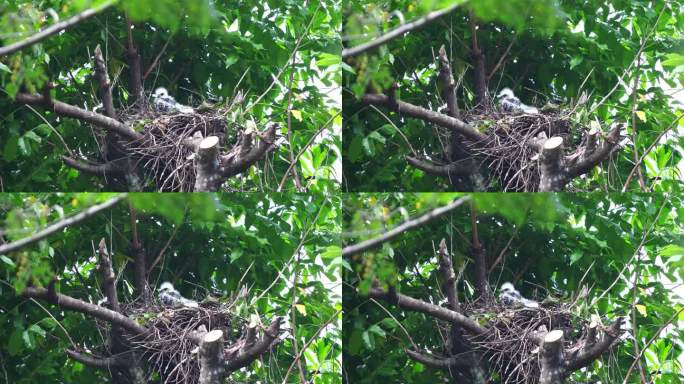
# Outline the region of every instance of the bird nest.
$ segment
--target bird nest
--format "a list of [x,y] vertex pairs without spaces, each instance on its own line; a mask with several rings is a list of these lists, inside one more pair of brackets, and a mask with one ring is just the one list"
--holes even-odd
[[[523,192],[536,191],[539,185],[540,175],[539,159],[540,145],[545,139],[555,136],[562,137],[568,148],[574,147],[575,142],[570,115],[555,111],[542,111],[536,114],[515,114],[503,113],[491,107],[490,111],[470,110],[462,118],[487,136],[484,141],[468,144],[467,149],[470,154],[482,160],[483,169],[487,169],[490,182],[499,182],[501,190]],[[445,131],[445,136],[450,133]]]
[[218,109],[201,112],[185,113],[174,112],[162,114],[151,110],[128,116],[127,123],[143,135],[143,139],[125,144],[127,153],[132,154],[145,174],[145,180],[152,180],[155,184],[157,190],[178,191],[192,191],[195,181],[194,157],[195,153],[192,143],[211,135],[219,137],[221,144],[229,146],[235,144],[244,128],[238,123],[231,120],[230,109]]
[[[162,384],[197,384],[200,376],[199,355],[199,346],[188,336],[201,334],[208,331],[219,330],[223,332],[226,347],[238,344],[250,324],[243,318],[237,314],[241,295],[237,295],[227,300],[207,299],[199,303],[198,308],[181,307],[175,308],[164,306],[156,299],[151,299],[146,305],[139,300],[122,306],[126,315],[151,330],[144,338],[140,336],[129,336],[128,340],[133,350],[137,351],[151,377],[158,375]],[[98,324],[106,333],[107,323]]]
[[489,331],[483,335],[471,337],[469,340],[475,349],[481,351],[489,366],[501,375],[501,382],[505,384],[535,384],[539,382],[540,372],[539,358],[540,354],[540,346],[539,341],[547,331],[556,330],[562,330],[564,335],[564,346],[566,350],[572,350],[581,344],[582,338],[587,322],[571,313],[569,306],[564,304],[541,305],[537,308],[516,307],[506,306],[499,303],[484,304],[479,301],[468,305],[464,308],[467,313],[478,322],[485,323]]

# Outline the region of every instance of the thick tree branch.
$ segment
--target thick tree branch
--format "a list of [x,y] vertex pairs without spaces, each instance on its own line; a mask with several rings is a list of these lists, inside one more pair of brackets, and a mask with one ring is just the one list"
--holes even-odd
[[349,256],[369,250],[393,239],[408,230],[419,227],[453,210],[471,199],[467,196],[458,199],[445,206],[434,209],[416,218],[407,221],[397,226],[377,237],[344,247],[342,251],[342,256]]
[[112,357],[95,357],[83,354],[76,351],[71,350],[67,349],[66,354],[71,358],[85,365],[96,368],[108,370],[115,368],[124,368],[130,366],[130,361],[127,359],[120,356]]
[[438,11],[433,11],[422,17],[413,21],[403,24],[392,30],[366,43],[350,48],[346,48],[342,50],[342,58],[346,59],[350,57],[355,56],[367,51],[388,43],[392,40],[401,36],[411,31],[424,26],[437,19],[454,11],[461,4],[457,4]]
[[540,367],[541,365],[539,384],[562,384],[566,375],[563,365],[564,360],[563,339],[563,330],[553,330],[544,337],[541,347],[541,354],[540,358],[541,362]]
[[131,249],[135,259],[135,285],[138,296],[146,303],[149,301],[149,292],[147,278],[147,263],[145,250],[139,238],[137,225],[138,219],[137,212],[131,203],[129,207],[132,239],[131,242]]
[[445,238],[443,238],[439,245],[438,257],[439,261],[439,270],[443,280],[442,287],[449,304],[449,308],[457,312],[460,312],[460,305],[456,289],[456,275],[453,268],[452,258],[448,251]]
[[612,152],[619,140],[620,128],[616,127],[607,134],[600,148],[596,149],[593,153],[572,166],[568,170],[568,175],[571,179],[588,172],[608,157]]
[[7,244],[0,245],[0,254],[6,254],[15,251],[39,241],[67,227],[81,222],[89,218],[102,211],[112,207],[127,197],[126,193],[118,196],[99,204],[90,207],[72,216],[62,219],[51,224],[33,235],[27,237]]
[[467,176],[476,172],[476,166],[474,160],[470,159],[467,159],[443,165],[439,165],[421,160],[407,155],[405,158],[408,164],[428,174],[444,177]]
[[249,365],[260,356],[270,349],[280,334],[280,329],[282,318],[276,318],[264,332],[263,337],[255,342],[248,348],[240,350],[235,357],[228,359],[227,360],[225,365],[228,372],[232,372]]
[[486,261],[486,251],[479,237],[477,209],[472,201],[470,205],[471,211],[472,251],[476,272],[476,296],[489,302],[493,297],[489,286]]
[[121,313],[121,310],[116,289],[116,277],[113,270],[111,260],[108,253],[105,240],[103,237],[99,244],[99,255],[98,272],[102,275],[103,281],[103,290],[107,299],[109,306],[113,311]]
[[102,176],[120,176],[125,174],[125,171],[122,167],[121,163],[116,161],[116,160],[101,164],[89,164],[73,158],[65,156],[61,156],[62,161],[68,166],[82,172]]
[[31,45],[35,44],[57,33],[75,25],[94,16],[112,6],[116,2],[112,1],[108,1],[94,8],[86,10],[66,20],[56,23],[25,39],[4,47],[0,47],[0,56],[11,54]]
[[455,356],[443,358],[437,358],[420,353],[416,351],[410,350],[405,350],[406,353],[411,359],[421,363],[426,366],[437,369],[465,368],[469,366],[469,361],[459,356]]
[[94,50],[95,66],[95,74],[100,86],[100,92],[106,116],[115,119],[116,115],[113,103],[111,84],[109,78],[105,61],[99,43]]
[[225,179],[219,172],[219,138],[216,136],[210,136],[203,139],[198,146],[195,165],[196,177],[194,188],[194,192],[214,192],[218,190]]
[[486,140],[487,136],[481,133],[473,127],[460,120],[444,114],[426,109],[403,101],[393,99],[386,95],[374,94],[367,94],[362,97],[362,101],[367,104],[378,105],[394,111],[404,116],[417,118],[436,125],[453,130],[461,134],[466,138],[473,142],[481,142]]
[[590,347],[583,350],[577,355],[571,359],[566,364],[566,370],[569,372],[573,372],[582,368],[588,365],[609,349],[613,345],[614,341],[618,338],[623,319],[619,318],[609,327],[604,331],[604,335],[601,340],[596,342]]
[[487,98],[486,72],[485,65],[485,56],[479,44],[477,35],[478,25],[471,10],[470,15],[471,36],[472,42],[471,57],[473,61],[476,93],[476,101],[478,108],[486,108]]
[[274,123],[270,123],[263,134],[258,135],[261,139],[258,144],[254,146],[250,143],[251,147],[248,151],[241,151],[244,147],[245,143],[241,144],[238,154],[233,153],[223,157],[221,160],[222,165],[220,169],[225,179],[226,178],[236,175],[245,171],[255,163],[264,157],[269,149],[274,145],[276,136],[276,129],[278,128],[278,124]]
[[130,91],[134,103],[136,103],[139,108],[145,108],[147,104],[143,92],[144,90],[143,85],[142,74],[141,57],[139,53],[133,37],[133,30],[134,26],[128,17],[126,17],[127,33],[128,38],[127,43],[126,57],[129,67]]
[[224,342],[223,337],[223,332],[219,330],[214,330],[205,334],[200,345],[199,355],[200,367],[200,371],[199,384],[221,384],[224,382],[225,374],[223,347]]
[[134,320],[112,310],[102,307],[65,295],[53,292],[48,289],[31,287],[27,287],[22,294],[25,297],[41,299],[56,305],[62,309],[71,310],[87,314],[99,319],[109,322],[114,325],[118,325],[136,335],[146,335],[149,329],[139,324]]
[[452,310],[416,299],[402,294],[394,293],[375,287],[370,289],[369,293],[369,297],[377,299],[381,299],[397,305],[402,308],[426,314],[432,317],[457,324],[472,334],[479,335],[486,333],[488,330],[470,318]]
[[114,119],[94,112],[85,110],[75,106],[47,98],[43,95],[36,94],[18,93],[15,99],[21,103],[33,105],[44,106],[60,115],[75,118],[87,122],[103,128],[108,131],[115,133],[129,140],[133,141],[142,139],[142,135],[136,132],[128,126]]
[[564,187],[569,179],[564,167],[563,146],[563,138],[559,137],[552,137],[544,142],[542,149],[540,160],[540,165],[541,173],[540,178],[539,191],[544,192],[554,192],[561,191]]

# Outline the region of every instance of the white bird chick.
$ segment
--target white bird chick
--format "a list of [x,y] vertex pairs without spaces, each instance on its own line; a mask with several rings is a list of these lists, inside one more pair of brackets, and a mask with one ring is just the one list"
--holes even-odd
[[501,285],[499,298],[504,305],[513,306],[521,305],[528,308],[537,308],[540,306],[536,301],[527,299],[521,296],[521,295],[510,282],[506,282]]
[[510,113],[518,113],[537,114],[538,112],[537,108],[523,104],[514,94],[510,88],[503,88],[497,96],[497,99],[503,110]]
[[196,301],[184,298],[173,286],[170,282],[165,282],[160,285],[159,290],[159,299],[162,305],[175,308],[187,307],[192,308],[197,308],[198,304]]
[[161,87],[157,88],[152,96],[155,108],[156,109],[161,112],[166,112],[175,111],[183,113],[192,113],[194,112],[193,108],[181,104],[176,101],[172,96],[170,96],[166,88]]

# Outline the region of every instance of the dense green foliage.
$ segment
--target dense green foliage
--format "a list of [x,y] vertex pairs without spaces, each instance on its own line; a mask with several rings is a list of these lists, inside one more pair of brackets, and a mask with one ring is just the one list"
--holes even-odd
[[[258,194],[228,195],[198,194],[133,194],[127,199],[138,212],[138,233],[151,261],[164,254],[148,278],[153,286],[162,281],[171,281],[187,297],[203,298],[208,292],[234,292],[241,283],[251,287],[250,297],[259,299],[242,309],[246,317],[256,313],[266,320],[280,315],[290,320],[296,314],[296,337],[299,348],[312,339],[302,358],[304,368],[314,383],[340,383],[341,347],[341,296],[338,276],[341,263],[339,245],[340,199],[282,193],[265,196]],[[70,341],[93,348],[103,342],[92,319],[79,313],[59,310],[44,302],[17,297],[15,289],[21,290],[28,283],[42,287],[54,276],[60,276],[58,287],[60,292],[94,303],[102,298],[93,247],[104,236],[113,255],[115,271],[120,274],[118,292],[123,301],[130,300],[133,289],[132,255],[130,249],[132,231],[128,203],[124,201],[115,207],[32,246],[8,255],[0,255],[0,381],[12,383],[58,382],[79,383],[108,382],[109,373],[86,367],[67,358],[63,350],[72,346]],[[9,241],[28,236],[47,223],[111,197],[100,194],[0,194],[0,208],[4,241]],[[249,368],[231,377],[239,382],[282,382],[294,356],[293,338],[289,336],[280,345]],[[287,382],[300,382],[295,368],[290,374]]]
[[[484,56],[489,91],[494,94],[505,87],[512,88],[522,101],[541,107],[549,101],[560,102],[561,106],[573,105],[584,93],[589,99],[573,113],[573,121],[578,127],[596,124],[604,131],[621,125],[624,148],[600,169],[575,182],[574,188],[621,190],[638,157],[648,153],[641,165],[645,190],[679,190],[681,155],[682,98],[680,94],[682,89],[684,4],[681,0],[657,1],[581,1],[487,0],[455,1],[357,1],[349,1],[343,34],[349,47],[363,43],[400,24],[416,19],[432,10],[463,3],[456,11],[398,38],[379,48],[347,60],[343,76],[344,144],[345,188],[352,191],[449,191],[447,180],[426,174],[408,165],[403,156],[412,154],[411,147],[419,153],[440,153],[443,143],[439,142],[435,128],[418,119],[401,117],[396,113],[363,105],[357,99],[370,87],[377,92],[385,90],[395,81],[398,85],[397,98],[436,111],[444,104],[437,79],[438,67],[437,52],[445,44],[457,84],[457,100],[463,110],[475,105],[470,16],[471,10],[479,22],[477,37]],[[639,189],[638,177],[633,177],[627,189]]]
[[[684,295],[682,288],[684,277],[684,224],[680,216],[684,211],[684,200],[677,196],[631,194],[627,195],[567,194],[473,194],[473,201],[479,212],[478,226],[480,239],[486,249],[488,265],[501,258],[489,274],[489,283],[495,288],[505,281],[513,281],[525,296],[542,300],[547,294],[566,300],[576,297],[585,285],[590,292],[573,309],[583,316],[598,315],[605,324],[619,316],[630,318],[623,328],[626,337],[616,350],[575,377],[576,382],[621,383],[634,359],[634,341],[642,349],[647,345],[642,361],[648,383],[683,383]],[[442,339],[432,318],[418,313],[402,310],[388,303],[368,300],[354,291],[356,287],[365,292],[375,277],[382,284],[396,284],[398,292],[437,304],[441,299],[438,267],[434,251],[441,238],[446,238],[457,273],[463,268],[462,280],[458,284],[462,303],[473,297],[474,275],[471,247],[472,227],[469,207],[465,205],[444,217],[415,230],[406,232],[381,248],[345,259],[350,268],[344,271],[344,375],[350,383],[424,383],[445,382],[448,372],[430,369],[409,359],[403,349],[412,347],[407,334],[419,345],[429,348],[440,344]],[[342,241],[349,243],[373,237],[409,218],[452,200],[457,194],[401,194],[347,195],[344,204],[345,230],[349,237]],[[629,383],[640,383],[639,374],[633,371]]]
[[[104,12],[42,42],[0,60],[0,86],[3,94],[0,98],[0,164],[3,191],[94,191],[108,189],[101,178],[83,174],[62,164],[60,155],[80,153],[93,157],[98,148],[91,128],[75,119],[64,118],[38,108],[23,107],[12,100],[22,87],[30,91],[40,91],[47,80],[57,84],[52,96],[90,111],[100,104],[97,81],[93,78],[92,53],[96,45],[101,44],[114,86],[114,105],[119,111],[129,105],[130,87],[126,57],[127,31],[124,14],[136,21],[133,36],[141,54],[144,74],[159,54],[159,65],[149,72],[144,84],[148,95],[158,86],[166,86],[179,102],[196,106],[206,100],[226,100],[241,91],[247,94],[246,104],[256,103],[260,95],[265,94],[246,114],[262,128],[267,122],[278,122],[282,128],[277,134],[285,139],[266,164],[252,169],[245,179],[233,182],[230,187],[251,190],[269,190],[277,187],[293,157],[302,151],[295,168],[306,187],[316,191],[336,189],[335,180],[339,178],[339,133],[341,123],[339,100],[340,67],[338,34],[341,17],[337,0],[307,3],[284,1],[231,1],[123,0]],[[4,2],[0,7],[0,41],[5,45],[26,37],[35,31],[53,23],[52,14],[57,14],[63,20],[103,1],[27,1]],[[284,188],[294,187],[290,178]],[[291,98],[290,115],[288,120],[288,103]],[[289,59],[296,50],[295,60]]]

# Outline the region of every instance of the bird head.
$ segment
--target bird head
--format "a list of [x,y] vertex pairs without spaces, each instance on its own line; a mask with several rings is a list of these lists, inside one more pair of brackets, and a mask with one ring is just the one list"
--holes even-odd
[[167,291],[170,292],[175,291],[174,287],[173,286],[170,282],[164,282],[160,285],[159,290],[161,292]]
[[513,91],[509,88],[505,88],[501,90],[497,96],[497,99],[508,98],[513,98],[515,97]]
[[159,98],[168,97],[168,91],[163,87],[158,87],[154,92],[154,96],[155,98]]
[[512,283],[508,282],[506,282],[501,285],[500,291],[505,292],[511,292],[515,291],[515,289]]

